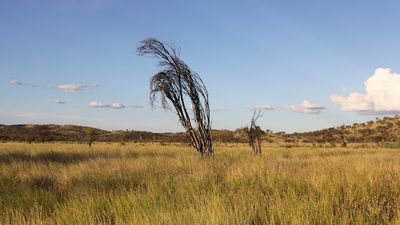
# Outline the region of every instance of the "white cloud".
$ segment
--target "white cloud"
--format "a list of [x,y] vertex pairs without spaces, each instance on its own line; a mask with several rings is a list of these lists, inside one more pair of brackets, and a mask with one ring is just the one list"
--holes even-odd
[[318,104],[312,103],[306,100],[303,101],[303,102],[299,104],[286,106],[282,106],[281,108],[286,109],[293,111],[310,114],[318,114],[325,110],[325,107],[319,106]]
[[125,105],[124,105],[120,103],[112,103],[110,106],[110,108],[117,109],[122,109],[126,108]]
[[333,95],[330,96],[332,102],[340,104],[343,111],[354,111],[362,113],[373,114],[389,114],[397,112],[400,112],[400,74],[397,74],[390,69],[386,68],[378,68],[372,76],[366,81],[364,83],[366,94],[355,92],[347,96],[343,96]]
[[109,108],[110,106],[111,105],[106,105],[100,102],[96,101],[93,101],[89,102],[89,107],[96,108]]
[[[89,103],[89,107],[96,108],[103,108],[120,109],[125,109],[126,107],[125,105],[120,103],[104,104],[102,102],[96,101],[92,101],[90,102]],[[139,106],[134,106],[137,108],[141,107]],[[135,108],[131,106],[127,106],[133,108]]]
[[56,99],[54,101],[55,104],[65,104],[66,102],[62,100]]
[[343,111],[366,111],[371,110],[372,107],[370,103],[366,100],[366,96],[361,94],[357,92],[355,92],[347,96],[341,96],[331,95],[330,98],[332,102],[340,104]]
[[9,84],[16,85],[22,85],[23,83],[21,81],[17,80],[11,80],[10,79]]
[[84,89],[97,87],[97,85],[95,84],[64,84],[60,85],[57,85],[56,87],[61,90],[68,93],[74,93],[78,91],[84,90]]

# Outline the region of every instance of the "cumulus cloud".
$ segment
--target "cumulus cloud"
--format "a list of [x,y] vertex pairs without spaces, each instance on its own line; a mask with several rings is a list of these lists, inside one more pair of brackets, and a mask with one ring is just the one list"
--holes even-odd
[[330,98],[332,102],[340,104],[343,111],[359,111],[357,112],[368,111],[372,109],[372,107],[371,102],[367,101],[366,96],[357,92],[355,92],[347,96],[341,96],[331,95]]
[[54,101],[55,104],[65,104],[66,102],[62,100],[56,99]]
[[23,83],[21,81],[17,80],[11,80],[10,79],[9,84],[16,85],[22,85]]
[[364,82],[365,90],[365,95],[358,92],[354,92],[347,96],[331,95],[330,97],[331,101],[340,105],[343,111],[353,111],[366,114],[387,114],[396,113],[400,112],[400,75],[387,68],[378,68],[372,76],[368,80]]
[[318,114],[325,110],[327,108],[317,105],[319,104],[312,103],[306,100],[305,99],[302,103],[293,105],[286,106],[282,106],[283,109],[287,109],[292,111],[304,113],[311,114]]
[[56,87],[61,90],[68,93],[74,93],[78,91],[84,90],[84,89],[97,87],[97,85],[95,84],[60,84],[62,85],[57,85]]

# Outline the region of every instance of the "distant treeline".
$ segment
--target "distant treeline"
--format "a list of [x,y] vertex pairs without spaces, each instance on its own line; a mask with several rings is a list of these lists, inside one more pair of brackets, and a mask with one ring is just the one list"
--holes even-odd
[[[184,133],[158,133],[128,130],[124,131],[109,131],[82,126],[68,125],[0,125],[0,141],[4,142],[8,141],[21,142],[74,142],[87,143],[88,141],[107,142],[118,142],[122,143],[131,142],[165,142],[190,143],[188,136]],[[275,133],[268,130],[263,131],[263,140],[267,142],[272,142],[294,144],[310,143],[311,144],[321,144],[328,143],[332,144],[355,143],[385,143],[389,142],[396,143],[400,143],[400,116],[386,117],[365,123],[357,123],[349,125],[309,132],[288,134],[281,132]],[[213,137],[215,142],[232,143],[247,143],[247,137],[245,128],[241,128],[234,130],[213,130]]]

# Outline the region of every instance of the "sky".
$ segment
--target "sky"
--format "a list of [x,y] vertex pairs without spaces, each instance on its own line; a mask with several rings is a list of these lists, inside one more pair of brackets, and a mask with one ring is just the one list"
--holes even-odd
[[296,132],[307,131],[371,120],[377,117],[390,116],[400,112],[400,30],[398,24],[400,20],[400,2],[396,0],[373,1],[369,0],[337,1],[303,0],[194,1],[176,0],[169,1],[103,0],[0,0],[0,124],[68,124],[85,125],[110,130],[142,130],[160,132],[173,132],[182,130],[174,112],[151,107],[149,103],[149,78],[159,71],[155,59],[138,55],[136,49],[140,41],[151,37],[180,48],[182,60],[202,77],[209,91],[213,127],[219,129],[234,129],[248,125],[254,109],[262,109],[264,113],[258,124],[263,128],[275,131]]

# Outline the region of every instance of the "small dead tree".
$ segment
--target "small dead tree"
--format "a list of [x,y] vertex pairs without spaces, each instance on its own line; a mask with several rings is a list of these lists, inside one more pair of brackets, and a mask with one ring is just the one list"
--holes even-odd
[[[211,124],[209,100],[207,89],[199,75],[193,71],[180,59],[179,52],[176,48],[164,44],[156,39],[150,38],[141,42],[137,50],[140,55],[148,55],[157,58],[159,61],[158,65],[162,69],[150,79],[150,102],[153,107],[158,95],[160,98],[163,109],[170,109],[169,103],[172,103],[180,122],[185,129],[190,138],[192,144],[199,155],[213,155],[213,141],[211,131]],[[189,104],[192,112],[187,109]]]
[[248,140],[249,144],[253,150],[254,154],[261,154],[262,146],[261,147],[262,142],[262,138],[263,132],[260,127],[260,126],[257,125],[257,121],[261,116],[262,118],[262,114],[261,110],[255,110],[252,117],[250,125],[250,127],[247,127],[246,132],[247,132]]
[[341,126],[337,128],[337,132],[342,143],[341,146],[343,147],[347,147],[346,134],[346,129],[344,125]]

